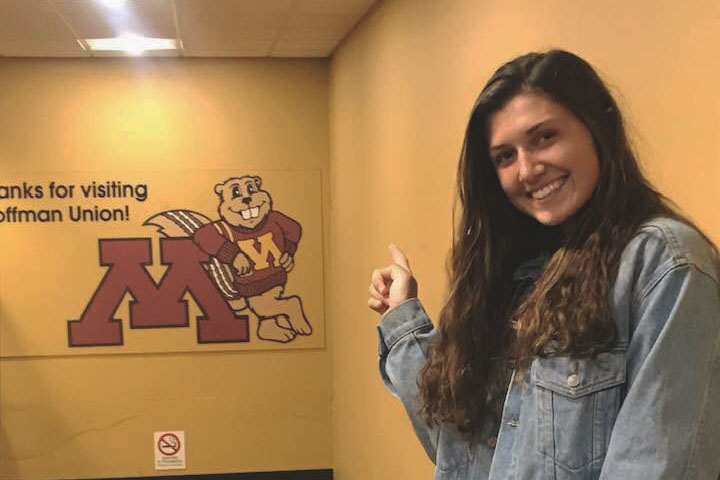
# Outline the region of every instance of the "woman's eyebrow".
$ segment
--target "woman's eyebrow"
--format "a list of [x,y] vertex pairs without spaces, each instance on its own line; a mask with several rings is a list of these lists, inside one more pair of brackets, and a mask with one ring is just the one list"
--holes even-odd
[[[554,119],[550,117],[539,122],[535,124],[524,132],[525,137],[530,137],[534,135],[537,131],[545,126],[549,123]],[[499,150],[510,147],[509,145],[505,144],[499,144],[497,145],[491,146],[489,150],[492,152],[493,151]]]
[[535,134],[537,131],[545,126],[553,120],[554,119],[550,117],[539,122],[525,131],[525,136],[529,137]]

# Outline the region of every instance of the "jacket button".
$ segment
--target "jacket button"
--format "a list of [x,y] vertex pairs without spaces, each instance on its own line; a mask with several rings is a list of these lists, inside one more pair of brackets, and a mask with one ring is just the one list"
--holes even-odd
[[495,448],[497,443],[497,437],[493,436],[491,437],[489,437],[487,441],[487,445],[491,448]]
[[579,376],[575,374],[571,374],[567,379],[567,385],[571,387],[575,387],[579,385],[580,381]]

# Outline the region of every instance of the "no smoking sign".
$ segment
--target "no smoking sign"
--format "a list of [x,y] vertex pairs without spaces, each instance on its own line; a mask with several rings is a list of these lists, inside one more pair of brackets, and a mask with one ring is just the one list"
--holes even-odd
[[171,456],[176,455],[179,451],[181,447],[181,441],[175,433],[165,433],[160,436],[157,445],[158,449],[163,455],[167,456]]
[[153,439],[153,444],[156,470],[182,469],[186,469],[185,442],[185,438],[184,431],[164,431],[160,432],[154,432]]

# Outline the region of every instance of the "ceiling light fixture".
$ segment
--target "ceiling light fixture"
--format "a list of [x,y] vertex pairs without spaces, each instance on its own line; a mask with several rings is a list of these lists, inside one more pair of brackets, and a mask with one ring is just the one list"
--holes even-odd
[[177,42],[175,39],[155,38],[149,38],[132,34],[125,34],[118,37],[112,38],[85,39],[91,50],[98,51],[124,51],[131,55],[140,55],[144,52],[150,50],[173,50],[177,49]]
[[102,4],[111,8],[117,9],[123,7],[126,2],[126,0],[95,0],[98,2]]

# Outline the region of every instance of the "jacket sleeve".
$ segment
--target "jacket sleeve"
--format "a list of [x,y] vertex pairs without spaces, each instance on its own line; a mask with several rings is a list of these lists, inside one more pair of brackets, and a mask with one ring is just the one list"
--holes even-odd
[[633,311],[633,332],[628,345],[626,394],[613,429],[600,477],[604,480],[628,479],[641,480],[716,480],[720,471],[720,290],[716,279],[692,263],[681,263],[667,266],[637,293]]
[[436,333],[433,325],[418,299],[410,299],[388,311],[384,316],[378,326],[379,340],[379,367],[382,380],[389,391],[401,400],[409,416],[416,434],[430,459],[436,464],[437,446],[439,428],[429,427],[418,415],[418,405],[417,401],[418,389],[417,374],[426,361],[428,347]]

